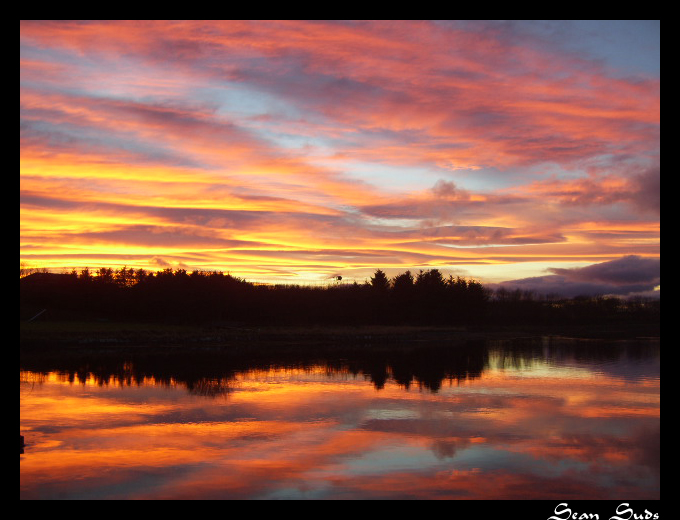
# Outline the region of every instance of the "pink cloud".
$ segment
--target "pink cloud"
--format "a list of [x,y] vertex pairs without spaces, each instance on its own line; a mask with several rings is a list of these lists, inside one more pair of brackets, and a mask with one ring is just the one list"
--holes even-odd
[[[624,230],[622,213],[630,210],[645,223],[656,221],[659,209],[660,80],[652,78],[614,76],[598,62],[498,24],[412,22],[164,21],[21,22],[20,144],[22,203],[22,232],[55,218],[75,218],[96,207],[98,216],[118,223],[89,229],[90,235],[125,245],[125,229],[137,246],[148,234],[151,257],[162,253],[151,248],[171,243],[198,244],[268,243],[274,250],[339,251],[384,248],[391,265],[418,260],[426,264],[541,259],[587,254],[589,259],[658,252],[658,232],[646,228],[643,241],[634,221]],[[416,188],[389,191],[370,167],[413,168]],[[468,179],[489,183],[486,189],[468,187]],[[353,172],[351,163],[367,164],[364,173]],[[52,222],[61,231],[72,224]],[[493,185],[490,170],[503,185]],[[607,223],[616,219],[616,233]]]
[[[427,160],[443,152],[456,162],[502,167],[548,160],[571,162],[588,155],[637,151],[641,134],[648,134],[647,142],[657,138],[660,113],[659,83],[651,80],[632,82],[608,77],[591,64],[574,66],[573,57],[530,47],[525,40],[518,43],[499,32],[482,33],[441,27],[427,22],[414,22],[407,25],[383,22],[370,24],[304,23],[285,21],[273,22],[172,23],[169,28],[157,22],[70,24],[24,24],[22,37],[84,53],[101,53],[109,59],[122,52],[156,65],[171,61],[182,75],[189,67],[195,78],[208,83],[224,78],[277,94],[301,108],[315,110],[346,130],[419,131],[431,145],[450,144],[439,151],[413,149],[414,160]],[[376,142],[356,142],[353,153],[367,152]]]

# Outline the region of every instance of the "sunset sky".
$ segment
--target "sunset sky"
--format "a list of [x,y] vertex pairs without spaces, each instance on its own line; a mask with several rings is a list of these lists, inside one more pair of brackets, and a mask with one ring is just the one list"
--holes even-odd
[[326,284],[335,276],[362,283],[379,267],[389,275],[432,268],[491,284],[516,280],[525,287],[602,287],[609,293],[649,293],[660,286],[660,21],[288,21],[26,21],[20,23],[20,261],[29,266],[61,270],[124,266],[148,269],[220,270],[253,282]]

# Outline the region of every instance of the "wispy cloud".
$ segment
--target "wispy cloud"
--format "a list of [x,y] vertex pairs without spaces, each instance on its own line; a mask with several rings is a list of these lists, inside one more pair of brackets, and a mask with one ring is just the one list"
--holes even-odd
[[[660,76],[615,69],[582,49],[567,45],[570,24],[558,36],[520,23],[445,22],[287,21],[162,21],[22,22],[20,26],[20,110],[21,258],[54,267],[98,262],[101,255],[132,254],[139,266],[152,268],[161,257],[196,268],[243,269],[242,276],[261,274],[265,255],[304,279],[321,279],[331,271],[363,273],[378,267],[439,267],[536,261],[606,261],[626,255],[659,257]],[[316,261],[302,262],[293,252],[314,252]],[[264,255],[234,255],[242,245]],[[355,251],[356,255],[334,255],[339,251]]]

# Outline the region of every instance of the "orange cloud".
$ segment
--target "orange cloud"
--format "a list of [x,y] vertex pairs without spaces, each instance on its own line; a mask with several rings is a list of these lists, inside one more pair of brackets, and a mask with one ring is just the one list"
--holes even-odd
[[23,21],[20,25],[20,111],[21,259],[44,266],[69,268],[106,261],[149,268],[156,257],[195,268],[243,269],[243,277],[286,266],[306,280],[322,279],[330,272],[349,269],[360,277],[372,267],[454,266],[547,259],[607,259],[630,254],[659,255],[659,236],[651,232],[640,242],[635,220],[617,236],[583,232],[583,223],[621,221],[627,207],[646,222],[658,222],[659,192],[660,79],[616,75],[596,61],[505,27],[468,22],[283,21]]

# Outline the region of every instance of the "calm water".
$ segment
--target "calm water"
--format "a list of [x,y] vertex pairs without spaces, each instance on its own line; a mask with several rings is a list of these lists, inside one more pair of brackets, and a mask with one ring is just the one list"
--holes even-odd
[[20,374],[20,428],[27,445],[20,457],[20,498],[25,499],[359,499],[374,498],[437,499],[660,499],[660,357],[658,344],[588,343],[543,343],[480,345],[444,349],[435,347],[367,357],[352,355],[306,360],[290,356],[273,362],[202,353],[185,360],[170,356],[163,360],[144,358],[39,362],[22,359]]

